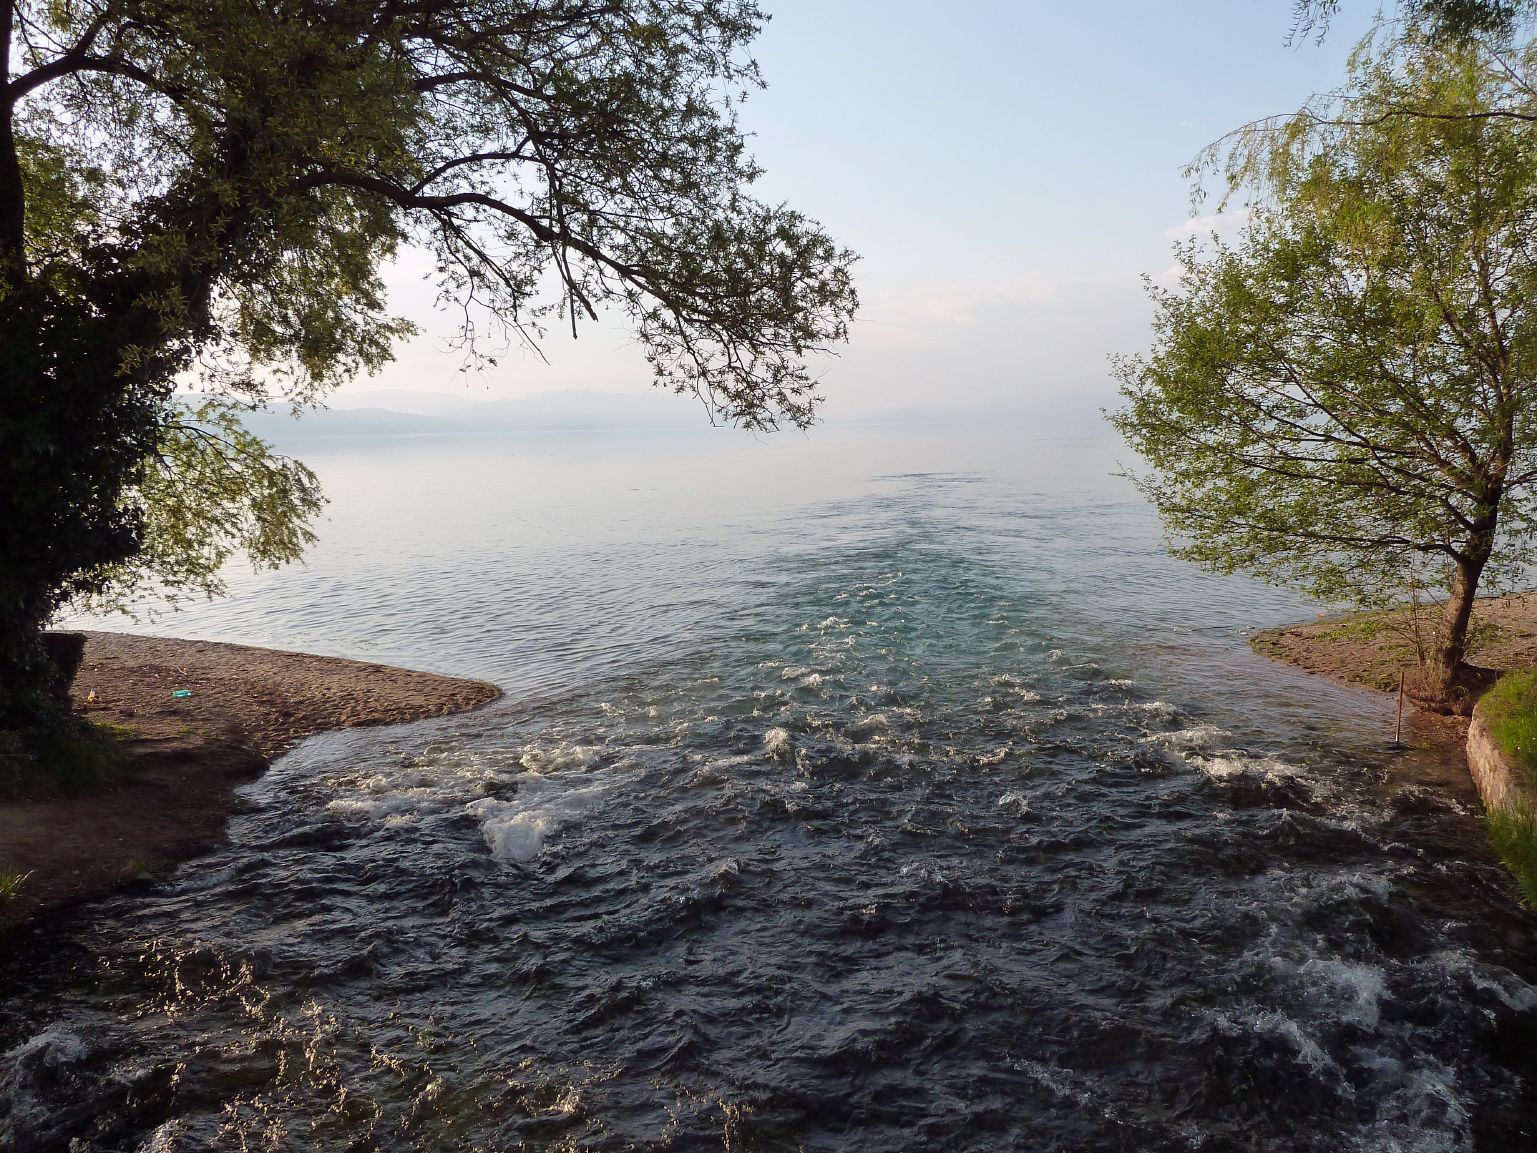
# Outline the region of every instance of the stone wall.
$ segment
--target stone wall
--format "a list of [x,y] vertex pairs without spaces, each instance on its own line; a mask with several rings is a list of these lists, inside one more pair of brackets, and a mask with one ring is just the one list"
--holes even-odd
[[1520,772],[1495,743],[1483,718],[1480,707],[1475,707],[1470,723],[1466,745],[1468,765],[1487,809],[1523,807],[1531,805],[1533,801]]

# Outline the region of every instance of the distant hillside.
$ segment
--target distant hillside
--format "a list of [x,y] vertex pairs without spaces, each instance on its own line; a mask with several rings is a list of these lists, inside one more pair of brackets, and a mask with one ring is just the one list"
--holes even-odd
[[[554,391],[512,400],[479,401],[453,396],[394,389],[345,397],[338,393],[333,407],[303,412],[296,417],[286,410],[258,410],[242,417],[251,432],[278,444],[331,439],[459,436],[506,432],[636,428],[696,428],[708,422],[700,406],[667,394],[639,395],[580,390]],[[411,412],[390,407],[356,406],[364,398],[396,403]]]

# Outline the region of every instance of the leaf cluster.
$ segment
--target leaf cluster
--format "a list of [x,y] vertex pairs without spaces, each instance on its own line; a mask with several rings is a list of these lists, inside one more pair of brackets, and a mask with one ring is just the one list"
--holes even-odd
[[[471,359],[492,360],[510,340],[535,344],[551,322],[573,325],[613,308],[629,318],[660,386],[699,396],[714,418],[759,428],[810,423],[818,400],[809,361],[845,339],[856,302],[851,255],[801,212],[752,197],[757,175],[737,109],[762,80],[747,48],[766,18],[751,0],[276,0],[7,0],[6,129],[0,133],[0,308],[14,340],[7,377],[21,419],[0,429],[0,450],[35,435],[49,456],[15,456],[11,487],[52,496],[58,508],[21,507],[12,582],[114,600],[139,565],[170,590],[217,589],[217,563],[237,544],[263,564],[295,556],[318,500],[312,477],[237,430],[231,407],[189,418],[173,397],[187,381],[234,404],[313,403],[343,380],[378,369],[412,325],[389,314],[379,269],[408,243],[432,253],[442,303],[460,318],[460,343]],[[34,538],[47,553],[33,565],[21,556]]]

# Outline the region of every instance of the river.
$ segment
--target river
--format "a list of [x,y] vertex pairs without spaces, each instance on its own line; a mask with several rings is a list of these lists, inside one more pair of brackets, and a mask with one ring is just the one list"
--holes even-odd
[[333,733],[305,743],[249,788],[226,847],[146,889],[94,903],[6,945],[0,1035],[0,1148],[33,1150],[1319,1150],[1523,1150],[1537,1147],[1537,927],[1487,848],[1466,774],[1393,745],[1385,702],[1269,663],[1247,650],[1246,631],[1313,614],[1293,593],[1200,573],[1166,555],[1155,519],[1117,469],[1114,442],[1001,425],[825,427],[807,437],[605,432],[312,443],[304,448],[334,500],[306,565],[233,579],[229,598],[141,628],[393,662],[499,682],[508,696],[483,712],[395,729]]

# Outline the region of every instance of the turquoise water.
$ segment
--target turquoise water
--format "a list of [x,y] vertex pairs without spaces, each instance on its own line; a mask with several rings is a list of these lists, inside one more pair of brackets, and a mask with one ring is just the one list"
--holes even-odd
[[238,579],[229,598],[150,628],[380,660],[498,681],[509,696],[485,712],[401,729],[334,734],[308,742],[252,787],[227,849],[144,893],[89,906],[66,926],[15,947],[0,1034],[0,1141],[19,1149],[242,1149],[1524,1149],[1537,1137],[1537,936],[1482,842],[1466,774],[1390,747],[1392,716],[1382,701],[1268,664],[1247,651],[1245,631],[1313,613],[1292,594],[1195,572],[1165,556],[1157,524],[1116,469],[1115,444],[1014,428],[831,427],[803,437],[578,435],[304,445],[334,500],[307,567]]

